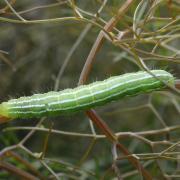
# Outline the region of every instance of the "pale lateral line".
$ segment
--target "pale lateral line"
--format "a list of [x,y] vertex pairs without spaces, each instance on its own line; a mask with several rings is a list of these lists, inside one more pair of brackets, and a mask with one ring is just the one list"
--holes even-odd
[[[143,77],[138,79],[132,80],[134,79],[124,82],[122,82],[109,88],[109,89],[102,90],[88,95],[82,96],[78,98],[74,99],[70,99],[61,101],[61,100],[59,101],[48,103],[49,106],[54,105],[63,104],[68,102],[72,102],[76,100],[76,101],[86,98],[100,94],[104,92],[109,91],[120,86],[130,83],[137,81],[148,79],[148,77],[145,78]],[[17,106],[11,107],[11,109],[15,109],[22,108],[20,109],[24,108],[22,109],[37,107],[42,107],[46,105],[42,104],[39,104],[33,105],[34,104],[30,105],[23,105],[23,107],[21,106]],[[77,91],[73,92],[70,93],[73,94],[77,97]],[[103,86],[108,84],[106,83],[102,83],[104,84],[100,84],[99,87],[100,85]],[[70,92],[66,94],[67,95],[69,95]],[[93,89],[94,87],[95,86],[91,87]],[[61,94],[58,97],[63,95]],[[151,77],[153,76],[149,77],[149,78],[153,78]],[[17,104],[16,102],[15,106]],[[166,76],[168,77],[167,74]],[[108,83],[110,83],[109,81]],[[161,76],[162,78],[162,75]]]
[[[131,90],[141,87],[145,86],[144,85],[145,84],[143,84],[139,86],[137,86],[134,88],[130,88],[126,89],[123,91],[122,91],[119,93],[114,94],[107,97],[103,98],[99,100],[94,101],[96,102],[86,103],[81,105],[77,107],[73,107],[67,108],[62,109],[63,110],[67,110],[81,107],[92,104],[103,101],[115,96],[120,95],[126,92],[127,91]],[[146,86],[153,85],[157,83],[158,83],[160,82],[156,82],[152,83],[146,84],[145,85]],[[59,109],[54,109],[51,111],[55,111],[62,110],[58,108]],[[141,92],[140,90],[139,92]]]
[[[43,100],[46,100],[50,98],[56,98],[60,95],[69,95],[70,92],[65,92],[67,93],[63,93],[58,95],[56,94],[57,95],[52,95],[40,98],[31,99],[29,100],[24,100],[23,102],[23,100],[19,102],[17,102],[17,99],[12,102],[8,102],[8,104],[12,105],[17,104],[21,104],[35,101],[35,102]],[[139,72],[138,74],[136,73],[137,74],[133,73],[135,74],[130,73],[127,75],[121,75],[121,77],[117,76],[113,78],[104,80],[104,85],[109,79],[109,84],[112,81],[118,80],[118,78],[122,78],[122,81],[123,81],[123,78],[128,78],[130,76],[135,75],[133,76],[138,76],[142,74],[143,75],[144,73],[144,75],[143,79],[151,77],[152,78],[153,76],[147,73],[143,72]],[[166,74],[163,70],[162,74],[160,73],[161,74],[156,74],[157,77],[161,77],[162,76],[167,77],[165,76],[170,77],[171,77],[166,71]],[[96,83],[99,82],[103,83],[101,81],[97,81],[98,82],[95,82],[93,87],[91,83],[91,88],[96,88],[94,87],[99,86],[99,83]],[[77,92],[80,92],[85,90],[81,88],[78,90],[76,90],[76,88],[74,89],[70,89]],[[86,86],[90,86],[88,85],[84,85],[84,87]],[[156,71],[160,71],[158,70],[153,70]],[[75,92],[71,92],[72,94]],[[126,83],[124,82],[122,82],[122,83]],[[140,77],[139,79],[141,79]],[[136,80],[138,80],[137,78]],[[78,86],[77,88],[79,88]],[[36,95],[38,95],[37,93]]]
[[[95,103],[103,101],[108,99],[109,98],[119,95],[120,95],[126,92],[127,91],[135,89],[140,87],[153,85],[160,82],[158,82],[157,80],[157,82],[145,84],[140,85],[135,87],[126,89],[125,90],[120,92],[121,93],[117,93],[108,97],[98,100],[97,99]],[[39,115],[45,112],[47,112],[46,108],[45,110],[37,111],[39,112],[34,111],[30,110],[32,111],[25,111],[27,112],[22,111],[18,111],[10,112],[10,114],[27,114],[25,113],[29,114],[27,113],[32,114],[37,114]],[[48,112],[62,111],[71,110],[69,109],[74,109],[85,106],[92,104],[93,104],[92,102],[90,103],[83,104],[77,107],[62,108],[60,109],[52,109],[49,111]]]
[[[134,80],[133,79],[125,82],[126,83],[122,82],[111,87],[107,89],[99,91],[96,92],[88,95],[82,96],[78,98],[77,99],[76,91],[71,94],[74,94],[76,97],[76,99],[69,99],[61,101],[61,100],[59,101],[48,103],[47,102],[48,106],[49,106],[61,104],[72,102],[76,101],[77,103],[79,99],[80,100],[83,100],[81,99],[92,97],[90,96],[95,96],[99,94],[101,94],[105,92],[110,91],[118,87],[126,84],[135,82],[136,81],[140,81],[146,79],[147,79],[147,77],[145,78],[144,77]],[[35,105],[25,105],[22,107],[23,106],[19,106],[11,107],[11,109],[16,109],[20,108],[23,109],[37,107],[41,107],[45,106],[46,105],[41,105],[41,104],[38,106],[37,104]],[[104,83],[103,85],[101,84],[103,86],[106,84]],[[82,106],[77,106],[80,107]]]

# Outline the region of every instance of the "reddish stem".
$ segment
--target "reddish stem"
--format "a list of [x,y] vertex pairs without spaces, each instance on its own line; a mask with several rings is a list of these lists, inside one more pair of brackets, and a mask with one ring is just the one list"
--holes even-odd
[[0,161],[0,169],[3,169],[11,173],[12,174],[16,175],[17,176],[21,179],[31,180],[35,180],[36,178],[36,177],[25,171],[20,169],[13,165],[6,162]]
[[151,180],[152,178],[148,171],[144,169],[144,167],[140,164],[139,160],[132,156],[132,155],[123,145],[118,142],[118,138],[117,137],[107,125],[101,118],[94,110],[88,110],[90,111],[86,111],[86,113],[89,117],[97,126],[106,136],[109,140],[116,144],[116,146],[123,154],[127,156],[127,158],[132,165],[142,173],[143,177],[147,180]]
[[175,82],[175,87],[178,89],[180,89],[180,79],[177,79]]

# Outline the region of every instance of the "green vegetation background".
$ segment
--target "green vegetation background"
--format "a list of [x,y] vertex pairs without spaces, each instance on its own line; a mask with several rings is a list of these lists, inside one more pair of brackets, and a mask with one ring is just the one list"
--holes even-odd
[[[9,52],[5,56],[11,64],[6,63],[2,57],[0,57],[0,98],[1,102],[13,98],[30,95],[37,93],[44,93],[53,90],[59,70],[73,45],[87,25],[88,24],[76,21],[68,21],[52,23],[36,24],[24,24],[8,23],[0,21],[0,49]],[[134,132],[152,130],[156,130],[164,128],[153,111],[152,106],[158,113],[167,126],[179,125],[179,115],[176,108],[172,102],[172,97],[178,102],[175,96],[169,96],[158,93],[154,93],[150,95],[141,95],[137,97],[129,98],[100,107],[96,109],[98,113],[113,130],[115,132]],[[59,135],[51,133],[49,137],[47,150],[45,157],[62,161],[75,165],[80,165],[83,170],[84,179],[88,178],[97,179],[101,178],[111,167],[113,161],[111,152],[112,146],[106,139],[101,139],[97,140],[89,154],[81,164],[82,157],[83,157],[92,141],[92,138]],[[112,44],[106,40],[97,56],[95,61],[87,83],[105,79],[111,76],[138,71],[139,67],[135,63],[134,57],[121,48]],[[96,39],[100,29],[93,26],[88,32],[73,54],[60,80],[59,90],[76,87],[80,76],[81,71],[92,46]],[[61,116],[53,118],[48,118],[43,122],[43,127],[72,132],[91,133],[88,119],[83,112],[81,112],[67,117]],[[21,15],[26,19],[45,19],[57,17],[74,16],[72,8],[66,3],[62,5],[49,8],[44,8],[31,11]],[[171,72],[178,78],[180,77],[180,68],[179,63],[150,58],[145,62],[149,69],[165,69]],[[28,130],[13,131],[1,132],[0,139],[0,145],[1,149],[17,143],[27,134]],[[151,148],[146,144],[135,138],[122,138],[122,142],[131,152],[138,153],[152,153]],[[158,17],[167,18],[178,17],[177,2],[173,1],[172,5],[168,7],[168,2],[164,1],[159,4],[154,15]],[[25,144],[28,149],[34,153],[38,153],[42,152],[43,146],[47,133],[37,131]],[[118,9],[125,1],[109,0],[101,13],[100,17],[107,21],[116,13]],[[118,30],[123,30],[132,26],[134,13],[140,1],[135,1],[126,14],[117,25]],[[40,1],[17,1],[13,6],[18,12],[33,7],[58,2]],[[80,0],[76,2],[77,6],[87,12],[96,13],[101,4],[100,0],[94,1],[88,0],[84,1]],[[44,175],[50,175],[49,171],[37,160],[19,148],[16,152],[30,162]],[[37,119],[20,119],[1,125],[1,130],[8,127],[23,126],[35,126],[39,120]],[[165,174],[172,174],[176,170],[178,161],[164,159],[159,162]],[[69,165],[64,165],[60,163],[49,163],[48,165],[57,173],[65,173],[64,177],[69,175],[80,176],[68,169]],[[146,24],[143,31],[152,32],[152,36],[148,36],[153,38],[153,33],[170,22],[171,21],[155,21]],[[174,57],[175,52],[160,46],[156,48],[156,53],[165,56],[179,58],[179,53]],[[145,43],[141,40],[135,47],[139,49],[150,52],[156,43]],[[133,169],[127,160],[122,160],[118,164],[122,173],[128,172]],[[180,44],[179,37],[171,41],[168,45],[178,49]],[[164,141],[165,135],[156,135],[148,138],[153,141]],[[155,160],[149,167],[150,171],[155,174],[159,174]],[[26,169],[22,164],[12,158],[7,160],[18,167]],[[180,137],[178,131],[171,133],[172,142]],[[0,171],[0,177],[4,177],[15,178],[5,171]],[[164,150],[169,145],[157,145],[156,152]],[[5,14],[1,13],[1,17],[16,18],[14,14]],[[112,172],[105,176],[109,179],[117,176]],[[167,34],[172,31],[170,30],[160,33],[162,36]],[[132,110],[128,110],[131,108],[142,106],[143,104],[143,108]],[[0,1],[0,7],[4,7],[6,2]],[[149,55],[139,54],[142,58],[148,58]],[[129,176],[130,179],[138,179],[139,176]],[[84,172],[86,170],[93,172],[93,175]],[[175,35],[179,32],[173,30]],[[97,128],[96,133],[100,133]]]

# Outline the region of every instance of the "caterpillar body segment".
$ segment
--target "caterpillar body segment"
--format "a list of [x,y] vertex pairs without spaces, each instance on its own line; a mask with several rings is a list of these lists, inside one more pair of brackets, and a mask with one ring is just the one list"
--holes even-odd
[[174,77],[169,73],[163,70],[152,70],[152,72],[157,78],[148,73],[144,71],[140,71],[135,73],[128,73],[123,75],[111,77],[103,81],[99,81],[92,83],[88,85],[84,85],[77,87],[73,89],[67,89],[57,92],[52,91],[47,93],[41,94],[35,94],[31,96],[21,97],[17,99],[13,99],[6,102],[0,103],[0,122],[4,117],[4,119],[27,118],[38,118],[46,116],[55,116],[63,114],[69,114],[89,109],[94,107],[103,105],[109,102],[117,100],[127,96],[134,96],[140,94],[163,89],[166,85],[163,83],[165,82],[170,85],[174,85]]

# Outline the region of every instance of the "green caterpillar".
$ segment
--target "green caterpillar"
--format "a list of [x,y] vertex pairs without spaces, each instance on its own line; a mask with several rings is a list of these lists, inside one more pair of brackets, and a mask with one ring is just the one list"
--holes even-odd
[[92,83],[88,85],[84,85],[77,87],[73,89],[66,89],[62,91],[58,92],[50,92],[42,94],[35,94],[31,96],[25,97],[21,97],[17,99],[13,99],[6,102],[0,103],[0,119],[31,118],[38,118],[46,116],[55,116],[63,114],[70,114],[75,112],[87,110],[94,107],[103,105],[109,102],[117,100],[122,98],[126,96],[134,96],[140,94],[162,89],[166,86],[163,81],[170,85],[174,85],[174,77],[169,73],[163,70],[152,70],[151,73],[153,73],[157,78],[148,73],[144,71],[140,71],[135,73],[129,73],[119,76],[111,77],[103,81],[99,81]]

